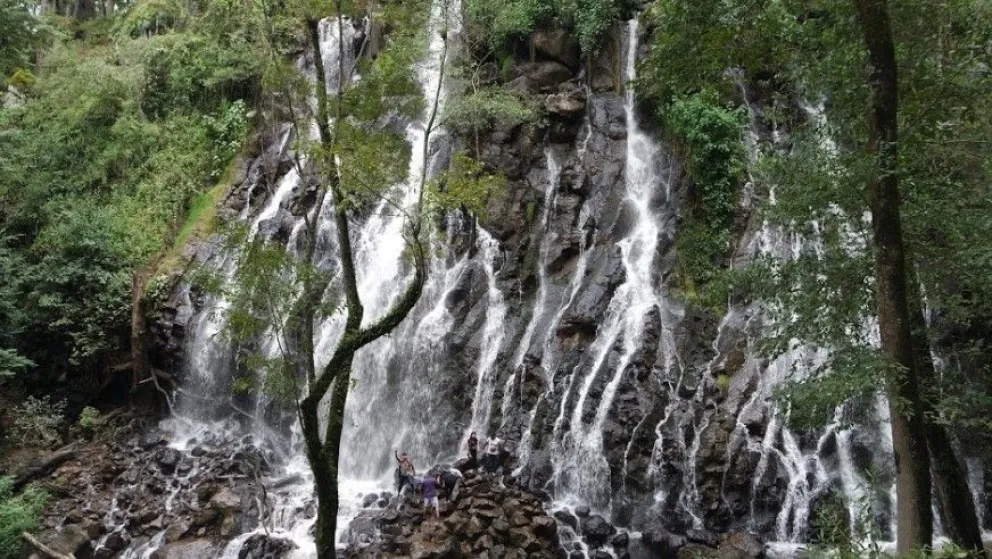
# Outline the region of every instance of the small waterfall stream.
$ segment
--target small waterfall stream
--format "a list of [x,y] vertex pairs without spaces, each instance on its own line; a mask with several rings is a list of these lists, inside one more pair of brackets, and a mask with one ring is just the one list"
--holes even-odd
[[[634,92],[628,86],[625,101],[626,139],[625,192],[624,203],[629,210],[631,222],[630,233],[619,243],[626,280],[617,290],[610,302],[605,323],[601,325],[596,342],[590,349],[596,356],[591,367],[582,374],[577,397],[569,415],[569,432],[562,434],[561,453],[555,456],[556,495],[564,501],[585,502],[598,509],[608,511],[611,502],[610,467],[605,458],[602,437],[604,424],[623,374],[629,374],[628,366],[640,349],[646,321],[651,314],[659,314],[666,321],[673,313],[672,304],[660,288],[660,279],[654,276],[659,236],[672,234],[662,230],[656,208],[659,204],[667,211],[673,211],[669,180],[658,145],[639,128]],[[627,28],[624,78],[629,84],[636,76],[638,23],[636,19],[629,22]],[[596,398],[591,395],[594,385],[603,383],[601,375],[612,373]],[[663,333],[659,350],[670,355],[673,349]]]

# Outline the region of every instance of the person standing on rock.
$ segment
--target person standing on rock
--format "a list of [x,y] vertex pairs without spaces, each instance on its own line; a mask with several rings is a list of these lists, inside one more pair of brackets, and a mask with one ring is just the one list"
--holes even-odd
[[470,461],[469,463],[470,467],[478,467],[478,438],[476,432],[472,432],[468,440],[468,452]]
[[425,474],[421,482],[421,490],[423,501],[425,518],[428,513],[429,508],[433,507],[435,514],[435,518],[440,518],[439,508],[438,493],[437,489],[440,481],[440,476],[434,477]]
[[441,487],[445,489],[449,501],[454,503],[457,499],[459,489],[464,476],[461,471],[454,467],[450,467],[443,471],[440,476]]
[[401,455],[394,449],[394,455],[398,463],[396,473],[397,493],[401,494],[405,486],[409,485],[413,490],[414,484],[415,469],[413,463],[408,454],[404,453]]
[[487,439],[486,446],[486,454],[484,458],[484,467],[487,472],[492,473],[496,473],[499,467],[500,458],[499,458],[502,444],[502,440],[495,436],[491,436]]

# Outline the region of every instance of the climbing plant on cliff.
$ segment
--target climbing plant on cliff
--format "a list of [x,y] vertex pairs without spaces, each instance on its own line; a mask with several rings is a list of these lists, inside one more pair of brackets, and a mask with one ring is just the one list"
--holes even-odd
[[682,152],[693,186],[677,230],[676,244],[678,251],[680,276],[686,293],[696,301],[702,301],[713,307],[719,308],[723,302],[719,295],[713,296],[714,290],[707,290],[707,285],[717,276],[731,249],[734,216],[738,208],[744,168],[744,149],[740,139],[744,119],[741,110],[721,106],[714,93],[701,93],[676,98],[664,108],[661,115],[666,131],[674,137]]

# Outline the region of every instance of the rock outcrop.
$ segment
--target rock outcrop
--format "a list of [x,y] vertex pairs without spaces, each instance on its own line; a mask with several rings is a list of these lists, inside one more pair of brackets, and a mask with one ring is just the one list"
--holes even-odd
[[[117,557],[126,549],[150,553],[153,559],[179,559],[207,557],[224,548],[233,537],[256,528],[263,513],[259,508],[264,491],[259,480],[268,470],[271,457],[248,438],[220,433],[208,433],[181,449],[168,446],[166,434],[156,426],[116,442],[94,442],[79,448],[73,459],[63,463],[46,478],[36,482],[51,489],[53,497],[45,512],[44,531],[39,538],[56,551],[82,558],[107,559]],[[286,547],[255,542],[246,557],[277,557],[272,551]]]
[[[423,559],[488,558],[544,558],[549,559],[567,557],[559,542],[557,522],[544,510],[545,504],[538,495],[514,485],[511,479],[470,470],[465,473],[457,501],[451,502],[442,496],[439,520],[429,513],[425,515],[416,495],[412,491],[382,502],[385,506],[364,510],[352,521],[346,533],[348,545],[346,556],[353,559],[407,557]],[[367,502],[379,502],[378,495],[374,497]]]

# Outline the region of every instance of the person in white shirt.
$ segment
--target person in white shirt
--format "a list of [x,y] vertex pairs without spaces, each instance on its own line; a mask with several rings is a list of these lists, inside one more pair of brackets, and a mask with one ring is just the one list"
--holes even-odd
[[484,457],[484,468],[490,473],[496,473],[499,467],[502,440],[495,436],[491,436],[487,439],[486,446],[486,453]]
[[461,471],[456,468],[452,467],[446,469],[440,474],[441,486],[446,491],[447,497],[450,502],[455,502],[457,499],[459,488],[464,477]]

